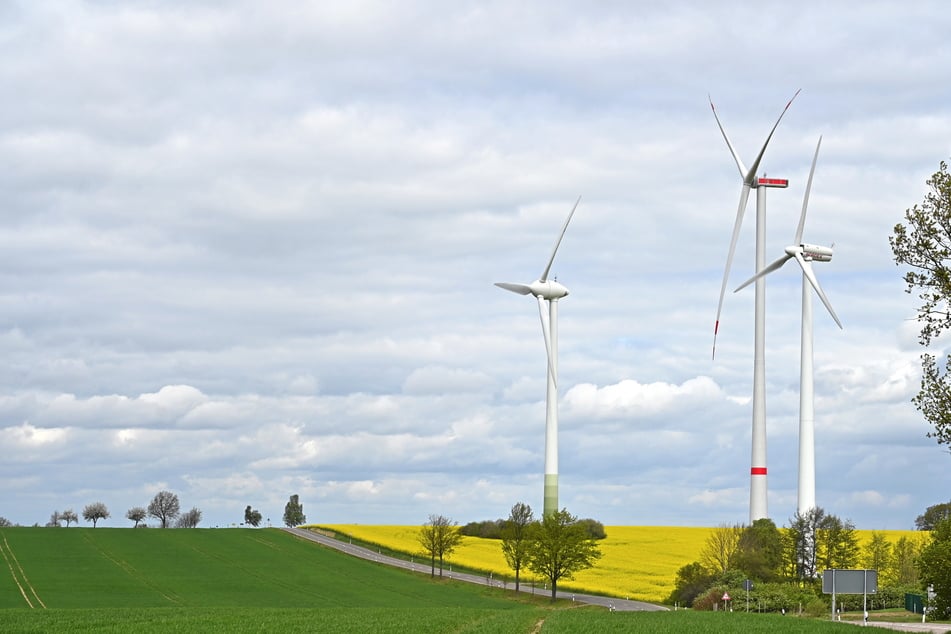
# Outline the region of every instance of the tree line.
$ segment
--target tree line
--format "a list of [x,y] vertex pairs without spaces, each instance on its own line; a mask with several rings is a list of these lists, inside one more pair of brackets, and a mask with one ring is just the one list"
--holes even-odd
[[[146,527],[145,520],[151,518],[158,521],[158,526],[162,528],[197,528],[203,518],[200,508],[194,507],[187,511],[182,512],[179,497],[171,491],[164,490],[157,493],[146,507],[136,506],[127,510],[125,517],[134,523],[133,528]],[[291,495],[285,507],[283,519],[286,526],[293,527],[307,522],[298,495]],[[98,521],[112,517],[108,508],[103,502],[94,502],[83,508],[82,517],[96,528]],[[78,516],[72,508],[62,511],[54,510],[45,526],[50,527],[68,527],[79,522]],[[264,519],[261,512],[248,505],[244,513],[244,525],[258,527]],[[0,516],[0,527],[14,526],[7,518]]]
[[[782,531],[769,519],[756,520],[750,525],[721,525],[712,531],[700,552],[699,559],[680,568],[668,602],[696,609],[712,609],[726,593],[736,598],[745,596],[745,583],[748,579],[754,585],[751,594],[758,608],[767,611],[793,610],[802,607],[807,611],[821,614],[828,609],[828,602],[821,593],[821,572],[830,569],[875,569],[878,573],[879,592],[870,599],[880,607],[904,607],[904,593],[921,593],[923,584],[932,583],[936,592],[943,592],[940,579],[946,577],[951,579],[951,519],[940,519],[930,534],[923,532],[920,538],[903,536],[893,543],[881,532],[873,531],[865,546],[860,546],[855,525],[817,507],[803,513],[796,513]],[[940,600],[932,605],[941,606]]]
[[[460,528],[460,533],[465,536],[475,537],[489,539],[497,539],[501,540],[503,537],[503,530],[511,518],[509,520],[503,519],[476,521],[469,522]],[[584,527],[585,530],[590,538],[599,540],[607,538],[605,529],[602,523],[592,518],[578,519],[576,523]]]
[[[164,490],[157,493],[146,507],[133,507],[127,510],[125,517],[134,523],[134,528],[145,525],[146,517],[158,520],[160,528],[196,528],[202,520],[202,511],[196,507],[182,513],[178,495]],[[111,514],[105,503],[98,501],[87,505],[83,508],[82,517],[88,522],[92,522],[93,528],[97,527],[98,522],[110,518]],[[79,517],[72,508],[61,511],[54,509],[45,527],[68,527],[74,523],[78,524]],[[0,517],[0,527],[13,525],[7,518]]]
[[[551,599],[555,599],[559,581],[573,578],[574,573],[592,567],[601,556],[597,541],[591,534],[593,520],[579,520],[565,509],[545,515],[537,520],[529,504],[518,503],[513,506],[507,520],[498,520],[498,537],[503,554],[515,577],[515,590],[519,590],[521,574],[526,569],[546,580],[551,592]],[[443,515],[431,515],[418,534],[418,542],[431,563],[431,576],[435,577],[438,560],[439,576],[443,575],[444,561],[462,541],[464,534],[459,526]]]

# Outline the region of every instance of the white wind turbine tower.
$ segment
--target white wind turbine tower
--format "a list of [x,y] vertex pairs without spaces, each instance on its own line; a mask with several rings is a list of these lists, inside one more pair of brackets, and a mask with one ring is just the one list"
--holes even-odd
[[[531,284],[522,284],[502,282],[494,284],[501,288],[523,295],[533,295],[537,299],[541,324],[547,355],[547,389],[543,515],[547,516],[558,511],[558,432],[557,409],[557,345],[558,341],[557,318],[558,300],[568,295],[568,289],[557,281],[548,279],[555,256],[572,217],[580,201],[580,195],[567,218],[555,244],[550,257],[539,279]],[[547,300],[549,305],[547,316],[544,304]]]
[[738,291],[755,281],[780,268],[791,259],[796,259],[802,271],[802,303],[799,451],[798,498],[798,513],[803,514],[816,506],[815,495],[814,389],[813,372],[813,329],[812,288],[816,292],[837,325],[842,328],[841,323],[813,272],[811,262],[829,262],[834,252],[831,248],[802,243],[802,237],[814,172],[822,139],[819,137],[804,196],[800,219],[792,245],[785,248],[785,254],[736,289]]
[[[761,278],[756,280],[755,288],[754,339],[754,357],[750,501],[750,522],[767,517],[767,491],[765,397],[765,280]],[[767,146],[786,111],[800,91],[797,91],[788,102],[771,130],[753,164],[748,169],[743,163],[718,118],[711,98],[710,103],[719,128],[739,169],[742,180],[742,189],[726,264],[717,311],[715,326],[713,353],[715,358],[716,339],[725,291],[743,217],[751,188],[757,189],[755,271],[761,270],[765,264],[765,189],[769,187],[786,187],[789,183],[786,179],[757,178],[756,174]]]

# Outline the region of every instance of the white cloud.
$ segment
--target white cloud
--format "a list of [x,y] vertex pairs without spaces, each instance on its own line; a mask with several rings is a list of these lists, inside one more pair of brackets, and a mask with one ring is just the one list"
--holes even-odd
[[707,489],[688,498],[688,503],[699,505],[705,507],[732,506],[736,505],[746,492],[739,489],[729,489],[713,490]]
[[64,428],[38,428],[28,423],[24,423],[16,427],[9,427],[3,430],[7,445],[12,447],[18,445],[23,448],[35,448],[53,444],[62,444],[66,439],[68,435],[68,430]]
[[403,391],[409,394],[440,394],[464,392],[482,392],[492,386],[492,379],[483,372],[452,368],[427,366],[413,370],[404,382]]
[[661,413],[674,415],[678,412],[712,400],[719,400],[722,396],[719,387],[708,377],[699,377],[686,380],[681,386],[662,383],[641,384],[631,379],[600,388],[591,384],[574,385],[567,393],[564,399],[567,411],[573,415],[598,419],[628,416],[653,417]]
[[[803,88],[772,141],[761,167],[792,180],[788,191],[770,191],[767,254],[780,252],[794,229],[815,138],[824,135],[807,227],[810,240],[836,244],[835,259],[821,270],[821,280],[846,329],[816,315],[817,494],[827,510],[872,528],[935,503],[947,458],[909,401],[918,388],[917,323],[886,238],[949,151],[951,120],[942,73],[951,54],[943,5],[807,4],[792,16],[778,1],[765,3],[757,30],[742,28],[745,3],[614,4],[593,10],[581,3],[458,6],[422,1],[393,6],[375,1],[316,8],[298,3],[167,3],[145,6],[47,1],[0,7],[0,88],[15,96],[0,105],[0,271],[0,439],[17,450],[0,470],[6,517],[29,525],[59,508],[101,499],[114,508],[145,504],[160,487],[179,491],[184,504],[205,508],[209,525],[239,523],[249,502],[276,522],[291,492],[325,520],[418,524],[432,511],[466,520],[504,516],[514,502],[540,499],[545,425],[545,352],[533,303],[494,288],[493,281],[530,281],[540,274],[565,214],[578,193],[584,197],[551,270],[572,290],[559,311],[562,497],[569,510],[611,523],[712,525],[746,519],[752,351],[752,293],[731,294],[724,305],[716,360],[709,359],[715,307],[738,193],[737,171],[709,111],[708,93],[746,161],[791,93]],[[767,413],[770,442],[770,507],[776,518],[788,518],[795,499],[795,432],[798,416],[799,276],[773,275],[767,300]],[[753,273],[751,211],[747,211],[730,285]]]

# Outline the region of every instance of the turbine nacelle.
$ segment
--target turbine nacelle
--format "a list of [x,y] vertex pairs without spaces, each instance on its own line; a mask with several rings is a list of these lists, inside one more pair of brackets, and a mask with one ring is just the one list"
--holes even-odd
[[723,303],[736,246],[738,239],[746,206],[751,189],[761,187],[785,187],[789,183],[783,179],[757,179],[756,175],[764,154],[771,139],[784,115],[800,91],[797,90],[777,119],[751,166],[747,167],[742,161],[737,151],[720,121],[711,98],[710,105],[721,133],[736,164],[742,180],[742,187],[724,272],[716,315],[714,333],[713,358],[715,358],[716,343]]
[[495,285],[506,290],[522,295],[531,295],[543,300],[557,300],[568,295],[569,291],[566,287],[554,280],[538,280],[530,284],[522,284],[502,282],[495,283]]
[[805,260],[817,262],[827,262],[831,261],[833,253],[833,248],[823,246],[804,243],[796,247],[786,247],[786,253],[794,257],[796,255],[790,250],[795,250],[799,252]]
[[565,286],[553,280],[543,281],[539,280],[529,285],[533,295],[548,300],[556,300],[566,296],[570,293]]
[[784,248],[785,254],[770,264],[740,285],[734,292],[741,290],[755,281],[782,267],[785,263],[791,260],[796,260],[801,269],[805,279],[812,286],[836,324],[842,329],[842,325],[820,285],[812,269],[811,262],[827,262],[832,260],[833,248],[801,242],[814,173],[822,138],[820,137],[815,152],[805,190],[800,218],[794,240],[798,244]]

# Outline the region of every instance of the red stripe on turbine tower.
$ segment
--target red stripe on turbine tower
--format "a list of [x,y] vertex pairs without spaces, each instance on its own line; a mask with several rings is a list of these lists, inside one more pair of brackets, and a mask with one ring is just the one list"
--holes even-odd
[[767,475],[767,468],[765,467],[751,467],[751,475]]

